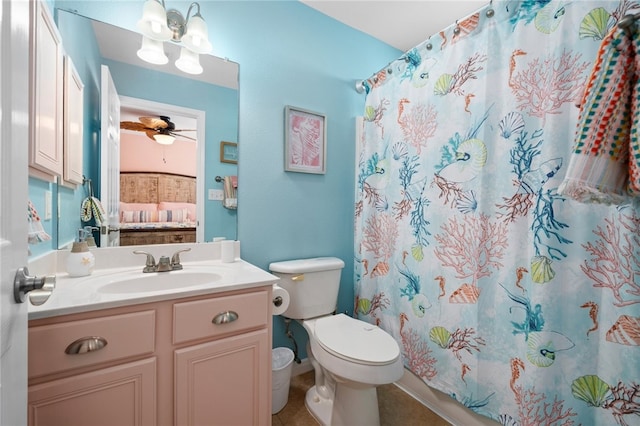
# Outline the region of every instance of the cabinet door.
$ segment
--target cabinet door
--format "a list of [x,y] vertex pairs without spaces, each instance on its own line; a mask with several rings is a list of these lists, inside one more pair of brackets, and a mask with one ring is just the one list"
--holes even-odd
[[30,164],[30,170],[34,176],[52,180],[63,175],[63,122],[63,56],[61,40],[59,33],[46,4],[40,1],[31,2],[33,10],[32,19],[31,48],[30,52],[32,65],[31,72],[31,107]]
[[271,370],[269,352],[268,330],[264,329],[186,348],[175,351],[175,425],[222,425],[226,426],[269,425],[271,421],[271,399],[270,378]]
[[28,392],[28,425],[33,426],[55,425],[74,426],[130,426],[156,425],[156,358],[142,360],[36,385],[30,386]]

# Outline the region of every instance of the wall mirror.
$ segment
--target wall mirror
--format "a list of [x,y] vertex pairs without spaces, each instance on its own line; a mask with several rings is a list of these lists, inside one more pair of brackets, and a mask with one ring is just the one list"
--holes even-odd
[[[100,156],[100,65],[108,66],[119,96],[125,101],[121,109],[121,121],[139,121],[141,117],[169,117],[176,129],[187,130],[170,145],[162,146],[142,132],[122,129],[120,135],[123,173],[152,173],[182,177],[194,175],[196,189],[195,200],[198,225],[197,241],[211,241],[213,237],[237,238],[237,211],[223,206],[224,188],[218,177],[237,176],[237,165],[219,161],[220,141],[238,142],[239,99],[238,64],[212,55],[201,55],[199,60],[205,72],[198,75],[184,74],[173,65],[179,54],[180,48],[170,42],[165,43],[165,53],[169,58],[167,65],[154,65],[143,61],[135,55],[141,44],[142,36],[134,32],[82,16],[70,11],[56,9],[56,19],[65,49],[73,61],[85,85],[84,107],[85,111],[84,161],[89,164],[89,177],[95,192],[100,186],[100,170],[105,166]],[[75,233],[75,229],[65,229],[67,223],[76,224],[81,201],[87,194],[85,186],[72,192],[67,188],[59,187],[58,248],[66,246]],[[195,119],[204,115],[204,123],[197,123]],[[141,194],[152,189],[137,188]],[[177,217],[178,209],[172,215]],[[73,199],[70,203],[64,198]],[[164,242],[181,242],[169,240]]]

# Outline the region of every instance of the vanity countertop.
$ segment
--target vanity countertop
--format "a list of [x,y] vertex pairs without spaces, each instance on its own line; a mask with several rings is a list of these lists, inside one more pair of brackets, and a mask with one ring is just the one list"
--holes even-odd
[[[278,281],[277,277],[245,261],[238,259],[234,262],[224,263],[219,259],[214,258],[210,260],[182,261],[183,269],[174,271],[142,273],[144,263],[140,264],[106,268],[95,270],[91,275],[83,277],[71,277],[65,272],[57,273],[56,285],[49,299],[43,305],[35,306],[29,303],[28,316],[29,320],[117,307],[232,291],[272,285]],[[146,288],[139,292],[131,291],[129,287],[134,287],[140,283]],[[159,288],[155,289],[154,285],[156,278]],[[181,284],[174,285],[175,281]],[[212,280],[208,279],[211,274]]]

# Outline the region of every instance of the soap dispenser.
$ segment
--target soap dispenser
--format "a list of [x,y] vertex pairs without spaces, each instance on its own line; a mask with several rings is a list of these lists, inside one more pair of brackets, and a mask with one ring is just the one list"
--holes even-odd
[[97,247],[93,234],[93,231],[100,229],[97,227],[89,226],[85,226],[84,229],[85,240],[87,244],[87,245],[90,250]]
[[86,231],[83,229],[79,229],[77,241],[73,242],[71,250],[66,261],[66,266],[69,276],[74,277],[78,277],[90,275],[93,271],[95,264],[95,255],[90,251],[86,241]]

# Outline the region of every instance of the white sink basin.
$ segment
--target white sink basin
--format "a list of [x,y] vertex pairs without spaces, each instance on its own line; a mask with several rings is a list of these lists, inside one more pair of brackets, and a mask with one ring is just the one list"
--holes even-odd
[[184,270],[149,273],[136,272],[135,274],[129,273],[125,275],[113,276],[108,278],[106,283],[98,287],[97,291],[103,293],[119,294],[130,293],[142,293],[181,289],[182,288],[197,286],[213,283],[221,279],[221,275],[211,272],[194,271]]

